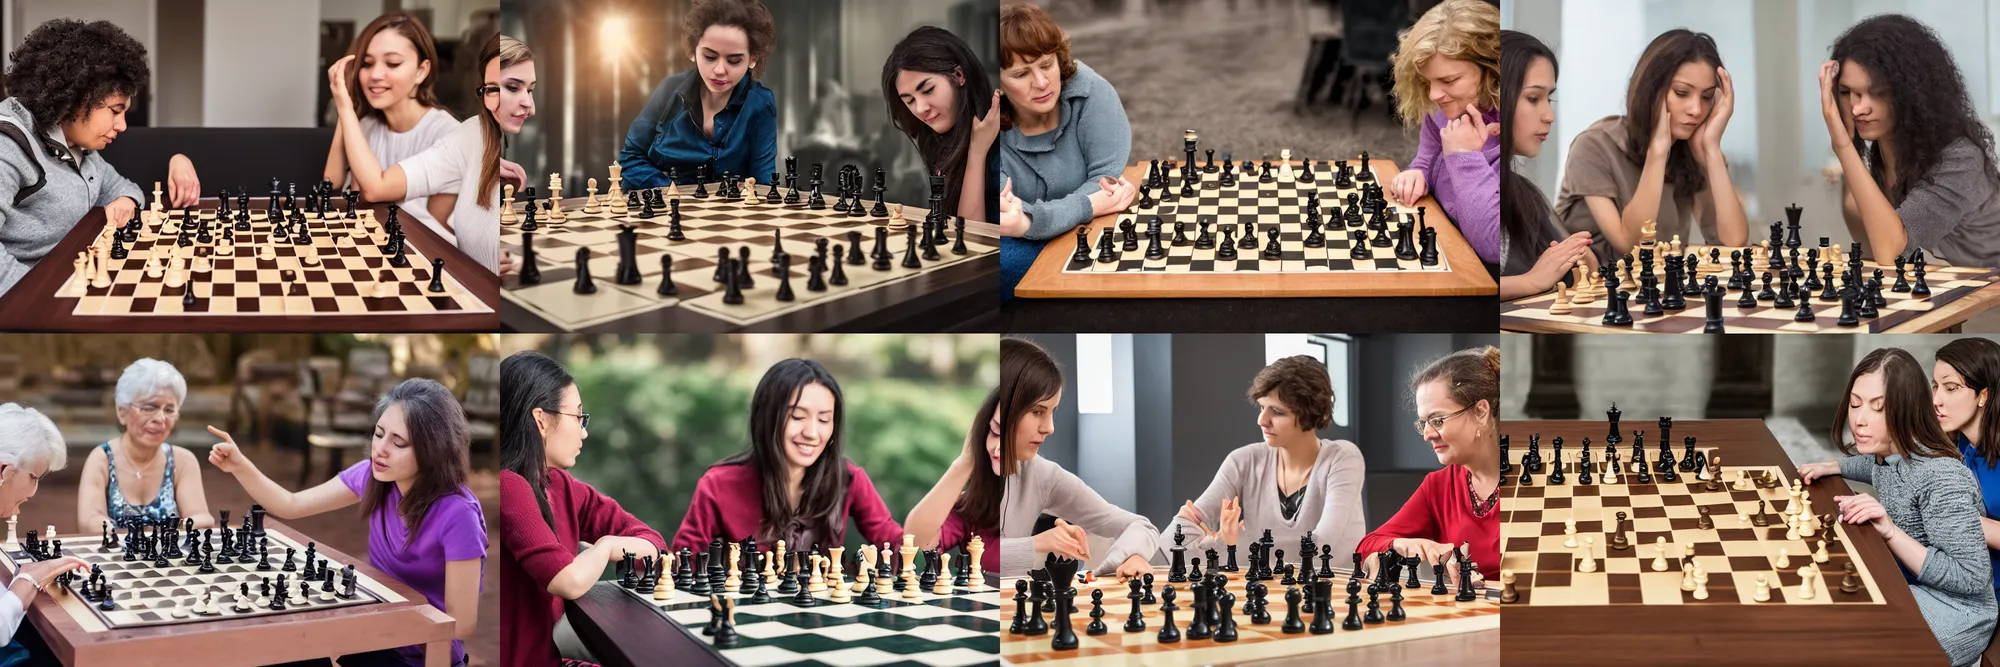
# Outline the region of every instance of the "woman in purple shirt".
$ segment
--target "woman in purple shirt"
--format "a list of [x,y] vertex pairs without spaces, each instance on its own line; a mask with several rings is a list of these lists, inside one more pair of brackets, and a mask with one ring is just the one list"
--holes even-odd
[[[462,642],[474,634],[487,536],[481,504],[465,485],[470,432],[461,406],[445,387],[431,379],[408,379],[395,386],[378,402],[369,459],[351,466],[331,481],[294,493],[272,481],[247,459],[228,434],[211,426],[209,431],[224,440],[211,448],[209,462],[237,479],[253,499],[274,516],[287,520],[336,510],[360,503],[369,524],[369,564],[423,594],[427,601],[455,619],[452,665],[467,664]],[[423,646],[409,647],[341,657],[343,667],[383,664],[423,665]]]
[[1408,167],[1389,182],[1386,194],[1403,206],[1412,206],[1429,192],[1435,193],[1439,203],[1485,264],[1496,266],[1500,263],[1499,216],[1498,11],[1482,0],[1447,0],[1424,14],[1403,36],[1394,58],[1394,89],[1405,125],[1421,124],[1418,153]]

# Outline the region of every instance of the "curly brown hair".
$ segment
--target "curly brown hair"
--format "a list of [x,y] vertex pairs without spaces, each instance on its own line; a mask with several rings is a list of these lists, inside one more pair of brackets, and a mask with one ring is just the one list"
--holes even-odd
[[[1008,0],[1002,3],[1000,17],[1000,45],[1002,70],[1052,54],[1056,57],[1061,81],[1066,84],[1073,78],[1078,70],[1077,65],[1071,54],[1071,45],[1068,35],[1039,5],[1023,0]],[[1003,96],[1001,103],[1002,130],[1011,129],[1014,121],[1012,103]]]
[[1329,425],[1336,400],[1326,366],[1319,360],[1304,354],[1280,359],[1263,368],[1255,377],[1248,392],[1248,398],[1253,402],[1264,397],[1273,395],[1293,413],[1296,423],[1308,430],[1316,431]]
[[[775,45],[775,21],[769,10],[759,0],[697,0],[685,17],[684,26],[686,45],[689,54],[696,53],[699,40],[708,28],[717,25],[735,27],[744,31],[749,45],[749,56],[754,61],[762,64]],[[758,75],[758,68],[751,68],[752,79]]]
[[146,48],[110,21],[85,22],[71,19],[55,19],[33,29],[12,53],[13,62],[6,75],[6,89],[28,109],[37,127],[43,130],[81,119],[114,95],[135,96],[150,79]]

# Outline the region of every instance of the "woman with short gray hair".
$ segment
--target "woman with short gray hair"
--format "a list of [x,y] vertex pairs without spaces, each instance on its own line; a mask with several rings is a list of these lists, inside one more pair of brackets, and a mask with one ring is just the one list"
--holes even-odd
[[197,529],[213,527],[201,481],[199,459],[189,450],[165,442],[175,427],[187,394],[187,380],[168,362],[144,357],[128,366],[117,382],[114,394],[117,419],[124,433],[91,450],[80,478],[77,507],[79,531],[101,531],[105,525],[134,520],[162,521],[169,518],[194,519]]
[[[25,501],[35,495],[42,477],[51,471],[61,469],[66,463],[65,441],[53,423],[39,411],[13,403],[0,404],[0,515],[15,517]],[[72,555],[55,559],[21,564],[0,596],[0,641],[8,642],[0,648],[0,664],[18,664],[27,660],[29,651],[15,636],[20,631],[33,632],[32,625],[24,628],[25,610],[58,574],[84,567],[84,561]]]

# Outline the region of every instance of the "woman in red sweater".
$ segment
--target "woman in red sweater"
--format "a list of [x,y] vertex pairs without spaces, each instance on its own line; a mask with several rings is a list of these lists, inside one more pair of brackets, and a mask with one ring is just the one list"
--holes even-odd
[[[1444,467],[1427,475],[1415,493],[1396,515],[1362,540],[1357,551],[1367,553],[1393,549],[1402,555],[1433,563],[1451,556],[1455,547],[1463,546],[1481,578],[1496,577],[1500,560],[1497,494],[1499,471],[1497,416],[1500,361],[1497,348],[1464,349],[1433,362],[1411,380],[1419,421],[1415,424]],[[1455,585],[1457,567],[1446,568],[1448,582]]]
[[[510,356],[501,365],[502,428],[501,519],[503,542],[500,564],[503,654],[509,667],[565,665],[553,642],[553,633],[566,601],[579,598],[601,578],[606,568],[629,553],[639,557],[656,556],[665,543],[661,535],[619,507],[618,503],[565,472],[575,465],[585,437],[588,417],[574,381],[558,362],[531,350]],[[578,553],[578,542],[591,544]]]
[[997,388],[983,401],[961,452],[940,480],[908,514],[904,525],[921,549],[953,550],[967,545],[975,536],[985,544],[980,566],[985,572],[1000,573],[1000,553],[998,535],[1000,506],[1005,487],[999,456],[988,456],[988,451],[997,452],[1000,435],[998,409],[999,393]]
[[903,530],[894,520],[864,471],[842,456],[842,399],[838,383],[824,367],[811,360],[795,358],[778,362],[764,374],[753,393],[750,408],[750,448],[715,464],[700,478],[688,510],[672,542],[672,549],[704,550],[716,537],[732,543],[753,535],[764,549],[783,539],[790,553],[809,553],[844,544],[847,519],[852,517],[868,543],[900,545]]

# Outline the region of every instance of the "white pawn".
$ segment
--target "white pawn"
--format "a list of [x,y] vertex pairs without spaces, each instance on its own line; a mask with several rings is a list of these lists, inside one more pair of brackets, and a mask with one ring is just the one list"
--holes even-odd
[[1767,576],[1759,574],[1756,579],[1756,585],[1753,594],[1753,600],[1757,602],[1766,602],[1770,600],[1770,593],[1771,589]]
[[1693,575],[1696,584],[1693,594],[1694,599],[1699,600],[1705,600],[1709,598],[1709,593],[1706,584],[1708,577],[1707,573],[1697,568]]
[[1696,587],[1696,583],[1694,575],[1694,570],[1691,564],[1683,564],[1683,575],[1680,587],[1685,592],[1690,592],[1694,591]]
[[1813,554],[1812,558],[1815,564],[1819,564],[1829,562],[1830,556],[1826,547],[1826,540],[1822,538],[1818,540],[1818,548]]
[[1578,544],[1576,537],[1576,526],[1575,521],[1572,517],[1571,519],[1566,520],[1564,530],[1565,540],[1562,545],[1567,548],[1576,548]]
[[1737,516],[1740,527],[1754,527],[1747,513],[1739,513]]
[[1797,515],[1793,514],[1784,515],[1787,528],[1785,535],[1785,540],[1790,541],[1795,541],[1800,539],[1801,537],[1798,525],[1799,520]]
[[1665,556],[1666,550],[1666,541],[1663,535],[1662,537],[1657,537],[1655,546],[1656,556],[1651,565],[1652,571],[1661,572],[1668,570],[1668,564]]
[[187,618],[190,613],[189,608],[181,601],[177,601],[170,611],[170,615],[174,618]]
[[940,573],[931,593],[939,595],[949,595],[951,591],[951,575],[950,565],[951,553],[940,553]]
[[[667,575],[661,577],[654,592],[653,599],[657,601],[664,601],[673,599],[674,595],[673,573],[676,567],[674,562],[678,554],[670,553],[662,553],[661,569]],[[771,554],[767,552],[760,555],[760,559],[765,563],[764,571],[769,573],[769,558]]]
[[1817,578],[1817,573],[1812,566],[1808,565],[1799,567],[1799,574],[1801,582],[1798,594],[1798,598],[1802,600],[1810,600],[1814,598],[1815,592],[1814,580]]
[[1594,555],[1594,537],[1585,537],[1582,549],[1580,554],[1582,561],[1579,567],[1579,572],[1588,573],[1596,572],[1596,567]]
[[1788,549],[1784,547],[1780,547],[1774,563],[1775,567],[1781,569],[1790,567]]

